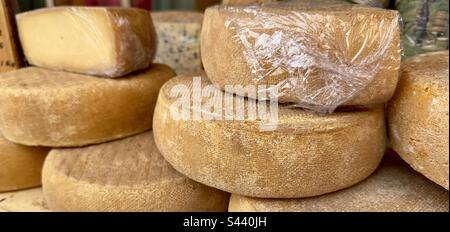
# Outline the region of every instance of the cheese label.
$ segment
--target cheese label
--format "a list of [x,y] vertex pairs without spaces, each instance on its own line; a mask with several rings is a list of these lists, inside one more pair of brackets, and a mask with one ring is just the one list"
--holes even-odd
[[14,38],[16,38],[13,30],[10,6],[6,1],[1,1],[0,4],[0,73],[5,72],[19,68],[20,63],[17,48],[15,44]]

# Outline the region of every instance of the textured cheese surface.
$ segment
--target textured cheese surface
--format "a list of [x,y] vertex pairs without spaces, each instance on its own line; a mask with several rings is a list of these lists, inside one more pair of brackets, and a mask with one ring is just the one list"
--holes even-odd
[[317,197],[300,199],[272,199],[252,198],[233,194],[230,200],[229,211],[234,212],[342,212],[418,212],[428,211],[435,212],[439,211],[446,212],[449,210],[448,201],[449,198],[448,191],[435,184],[414,171],[401,161],[398,157],[387,155],[376,172],[364,181],[357,185],[347,189]]
[[47,212],[51,211],[47,208],[41,188],[33,188],[35,189],[30,189],[13,192],[0,193],[0,212]]
[[7,140],[0,134],[0,192],[10,191],[38,186],[41,184],[41,171],[44,160],[49,150],[48,148],[40,147],[29,147],[13,143]]
[[54,147],[69,146],[78,146],[108,141],[145,131],[151,128],[152,116],[159,89],[165,81],[176,74],[167,66],[155,64],[143,72],[131,74],[126,77],[118,79],[109,79],[32,67],[26,68],[3,74],[0,79],[0,127],[6,139],[14,142],[27,145],[38,145]]
[[200,39],[201,27],[203,19],[203,14],[195,12],[181,11],[163,11],[161,12],[152,12],[151,15],[154,23],[158,38],[158,44],[155,62],[166,64],[173,68],[178,74],[184,73],[197,72],[202,70],[202,64],[200,56]]
[[[219,6],[211,7],[206,10],[202,31],[202,42],[201,51],[204,68],[211,82],[223,89],[225,85],[277,85],[284,88],[279,95],[279,102],[293,102],[308,105],[323,105],[328,106],[333,104],[344,105],[370,105],[384,103],[392,97],[397,84],[401,57],[399,25],[397,21],[399,17],[397,12],[344,4],[320,4],[315,1],[309,2],[305,1],[288,4],[270,3],[263,7],[227,6]],[[239,35],[232,25],[243,24]],[[389,43],[380,42],[389,39]]]
[[30,64],[42,67],[79,73],[110,77],[119,77],[136,70],[148,67],[153,60],[156,50],[156,36],[153,24],[147,11],[138,9],[90,7],[55,7],[26,12],[18,15],[17,20],[19,35],[25,56]]
[[448,51],[425,54],[408,59],[404,63],[402,74],[397,91],[389,105],[389,129],[390,137],[393,149],[408,163],[416,170],[448,190],[449,188],[449,144],[449,55]]
[[222,4],[227,5],[245,5],[259,3],[264,3],[275,2],[278,0],[222,0]]
[[[192,179],[202,183],[228,192],[257,197],[279,198],[315,196],[348,187],[364,179],[375,170],[384,152],[386,135],[383,111],[381,107],[350,112],[343,112],[325,116],[320,116],[297,109],[280,106],[278,116],[278,127],[273,131],[259,131],[259,121],[246,120],[174,120],[171,112],[177,111],[175,101],[179,101],[177,96],[171,97],[171,92],[174,87],[186,86],[192,90],[192,78],[188,76],[179,76],[168,81],[161,89],[154,115],[154,131],[156,144],[164,157],[180,172]],[[202,77],[202,87],[212,83]]]
[[43,189],[49,208],[55,211],[226,211],[228,202],[229,194],[210,188],[188,179],[173,169],[160,154],[155,144],[152,132],[146,132],[135,136],[112,142],[80,148],[55,149],[51,151],[45,163],[43,171]]

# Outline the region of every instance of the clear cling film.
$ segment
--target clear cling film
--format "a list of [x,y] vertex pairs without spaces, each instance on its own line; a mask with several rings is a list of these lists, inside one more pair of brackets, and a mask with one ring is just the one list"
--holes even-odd
[[[202,55],[205,69],[212,82],[221,87],[228,84],[259,85],[267,85],[267,89],[278,92],[278,98],[281,103],[294,103],[296,106],[322,113],[331,113],[340,105],[370,105],[386,102],[393,94],[398,78],[401,56],[401,50],[399,38],[399,27],[400,19],[398,13],[393,11],[343,4],[334,4],[323,6],[310,2],[284,3],[283,2],[258,5],[242,6],[217,6],[207,9],[205,17],[203,39],[214,34],[220,34],[219,39],[213,43],[203,40]],[[226,57],[230,54],[229,60],[231,69],[225,79],[223,68],[213,66],[216,56],[209,53],[218,53]]]

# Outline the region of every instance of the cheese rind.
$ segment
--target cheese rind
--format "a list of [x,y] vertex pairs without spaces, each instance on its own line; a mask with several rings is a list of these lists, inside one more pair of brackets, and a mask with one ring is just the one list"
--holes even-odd
[[7,191],[12,191],[27,188],[38,186],[41,184],[41,171],[44,160],[50,148],[38,147],[29,147],[13,143],[7,140],[0,134],[0,192]]
[[296,2],[292,3],[270,3],[262,5],[244,6],[214,6],[206,10],[202,31],[201,50],[204,68],[211,82],[222,89],[227,85],[253,85],[278,86],[278,100],[282,103],[296,103],[301,107],[323,112],[332,112],[336,107],[344,105],[372,105],[387,102],[393,95],[398,79],[401,57],[399,18],[398,12],[347,4],[332,4],[328,5],[310,2]]
[[195,12],[183,11],[164,11],[160,12],[152,12],[151,14],[155,27],[158,38],[158,44],[155,62],[166,64],[174,69],[177,74],[196,72],[202,71],[202,64],[200,56],[200,39],[201,27],[203,19],[203,14]]
[[449,91],[449,55],[448,51],[443,51],[421,55],[405,60],[398,88],[395,95],[389,104],[389,133],[393,149],[408,163],[416,170],[448,190],[449,186]]
[[55,149],[51,151],[45,163],[43,171],[43,186],[45,198],[50,209],[54,211],[226,211],[229,197],[227,193],[204,186],[185,177],[174,170],[164,159],[155,146],[152,132],[146,132],[135,136],[107,143],[80,148]]
[[448,212],[449,208],[449,198],[448,191],[428,180],[410,168],[397,157],[391,157],[387,155],[376,172],[364,181],[359,184],[347,189],[317,197],[300,199],[270,199],[254,198],[237,195],[232,195],[230,200],[229,209],[230,212],[401,212]]
[[118,79],[109,79],[32,67],[26,68],[3,74],[0,79],[0,127],[5,137],[14,142],[27,145],[39,145],[53,147],[79,146],[113,140],[145,131],[151,128],[152,117],[159,90],[163,83],[176,74],[171,69],[163,65],[154,64],[148,69],[142,72],[131,74],[126,77]]
[[153,60],[156,50],[156,36],[153,24],[148,12],[140,9],[89,7],[53,7],[17,14],[17,20],[20,40],[26,57],[29,63],[37,66],[54,69],[85,74],[109,77],[120,77],[137,70],[147,68]]
[[12,192],[0,193],[0,199],[3,199],[0,202],[0,212],[47,212],[51,211],[47,208],[41,188],[34,188],[30,189]]
[[[348,187],[364,179],[375,170],[384,152],[386,135],[383,111],[382,107],[358,110],[354,112],[341,112],[325,116],[321,116],[298,109],[294,109],[284,106],[279,106],[277,126],[273,131],[262,131],[258,120],[197,120],[193,118],[186,120],[173,118],[173,112],[178,111],[178,96],[172,95],[174,90],[188,88],[192,94],[192,76],[179,76],[168,81],[161,89],[154,115],[154,131],[156,144],[164,157],[177,170],[190,178],[199,182],[228,192],[257,197],[279,198],[315,196]],[[202,86],[211,85],[207,78],[202,77]],[[198,112],[190,104],[191,113]],[[243,98],[234,96],[234,100],[240,99],[247,103]],[[231,96],[226,92],[223,96]]]

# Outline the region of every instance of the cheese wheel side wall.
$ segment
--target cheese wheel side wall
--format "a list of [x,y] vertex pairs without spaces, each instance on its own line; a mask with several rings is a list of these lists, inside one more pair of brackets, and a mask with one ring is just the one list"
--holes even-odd
[[39,186],[41,183],[41,171],[46,155],[50,149],[42,147],[30,147],[24,146],[7,141],[0,134],[0,192],[6,191],[10,191]]
[[[449,171],[448,167],[449,159],[449,106],[448,51],[442,52],[431,53],[406,60],[404,66],[404,70],[398,88],[394,97],[390,102],[388,108],[389,134],[393,149],[408,163],[416,170],[443,187],[449,190]],[[441,65],[438,63],[445,63]]]
[[[161,153],[172,166],[180,172],[192,179],[199,182],[228,192],[257,197],[277,198],[304,197],[319,195],[348,187],[366,178],[376,169],[384,152],[386,136],[383,110],[381,108],[348,114],[342,118],[351,117],[354,121],[350,126],[336,127],[324,131],[294,132],[294,130],[267,132],[253,131],[247,126],[253,122],[225,121],[218,121],[172,120],[170,109],[172,102],[164,93],[166,89],[170,87],[173,80],[166,83],[160,93],[154,116],[154,127],[155,141]],[[320,116],[316,116],[316,126],[320,128]]]

